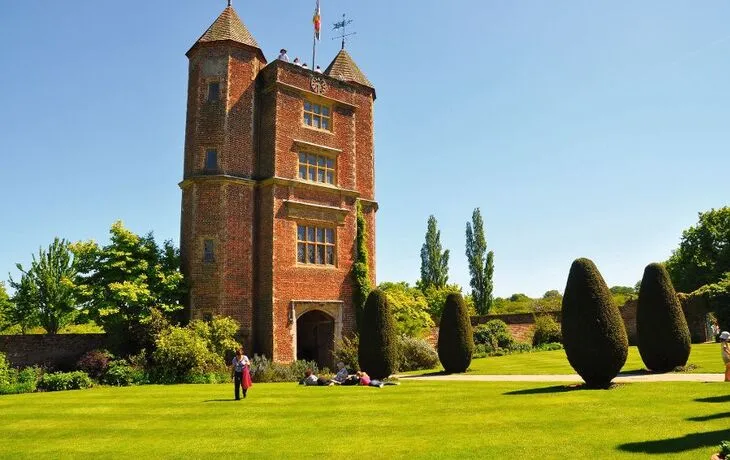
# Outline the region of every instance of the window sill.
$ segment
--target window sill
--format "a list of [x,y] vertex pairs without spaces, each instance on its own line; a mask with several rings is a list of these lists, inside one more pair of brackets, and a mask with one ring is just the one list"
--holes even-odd
[[330,130],[319,128],[302,123],[301,126],[306,129],[321,133],[332,135],[334,136],[334,134],[333,130]]

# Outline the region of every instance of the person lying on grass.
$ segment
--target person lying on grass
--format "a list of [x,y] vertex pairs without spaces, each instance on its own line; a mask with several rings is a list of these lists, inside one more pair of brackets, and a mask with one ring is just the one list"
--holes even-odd
[[386,382],[379,380],[375,379],[371,379],[369,375],[364,371],[358,371],[355,375],[359,380],[359,384],[363,386],[369,386],[381,388],[386,385],[398,385],[398,382]]
[[331,386],[335,384],[332,381],[316,376],[311,368],[310,368],[305,371],[305,375],[303,379],[299,383],[300,385],[311,386]]

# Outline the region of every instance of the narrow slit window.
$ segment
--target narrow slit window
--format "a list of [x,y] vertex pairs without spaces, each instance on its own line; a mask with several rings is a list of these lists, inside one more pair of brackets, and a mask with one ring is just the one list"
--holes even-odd
[[209,82],[208,87],[207,102],[214,102],[220,100],[220,82]]
[[206,151],[205,162],[204,168],[209,171],[214,171],[218,169],[218,161],[217,150],[210,149]]
[[214,241],[209,239],[204,240],[203,257],[203,261],[206,263],[211,263],[215,262],[215,250]]

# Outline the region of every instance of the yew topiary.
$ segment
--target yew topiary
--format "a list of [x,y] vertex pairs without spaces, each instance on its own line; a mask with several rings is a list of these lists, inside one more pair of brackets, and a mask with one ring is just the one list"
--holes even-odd
[[637,311],[637,331],[639,352],[643,361],[647,368],[655,372],[668,372],[679,366],[684,366],[689,358],[691,344],[689,328],[678,298],[667,271],[662,264],[652,263],[645,268],[640,288]]
[[613,304],[611,294],[603,278],[593,262],[588,259],[582,258],[574,261],[570,270],[562,303],[562,329],[563,343],[569,362],[573,368],[583,379],[590,388],[607,388],[625,363],[628,351],[628,343],[626,331],[618,308]]
[[381,379],[389,376],[397,370],[398,355],[397,350],[398,345],[395,330],[395,322],[385,293],[378,289],[374,289],[368,296],[364,307],[360,329],[360,334],[358,350],[358,360],[361,369],[374,379]]
[[447,373],[458,373],[465,372],[470,364],[474,348],[473,333],[468,310],[460,293],[452,293],[447,296],[442,313],[439,328],[439,333],[437,345],[439,360]]

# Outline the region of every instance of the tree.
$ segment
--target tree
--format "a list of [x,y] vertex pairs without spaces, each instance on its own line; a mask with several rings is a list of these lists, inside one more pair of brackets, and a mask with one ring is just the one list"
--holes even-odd
[[185,292],[183,277],[179,270],[179,251],[167,240],[161,248],[157,245],[151,233],[144,237],[140,237],[124,227],[122,221],[113,224],[110,230],[111,237],[108,245],[100,248],[94,241],[80,242],[72,245],[82,276],[80,287],[90,316],[109,333],[123,352],[137,352],[141,343],[140,332],[151,317],[154,308],[168,314],[182,309],[182,298]]
[[[450,294],[455,293],[462,295],[462,289],[458,284],[454,283],[455,284],[448,284],[443,287],[439,288],[431,286],[422,291],[428,305],[428,311],[434,321],[440,321],[447,296]],[[470,310],[470,314],[475,314],[473,300],[470,299],[470,296],[466,296],[464,300],[467,306]]]
[[462,295],[453,292],[447,296],[440,323],[437,347],[438,355],[442,365],[447,373],[461,373],[466,371],[470,364],[474,348],[473,332],[469,316]]
[[4,283],[0,280],[0,332],[1,332],[12,325],[11,320],[11,312],[13,308],[13,304],[8,294]]
[[550,291],[546,291],[543,296],[543,299],[560,298],[561,296],[560,292],[557,290],[548,290]]
[[415,287],[411,287],[408,283],[404,282],[395,283],[391,282],[383,282],[378,287],[387,297],[394,317],[396,332],[400,335],[406,335],[412,337],[419,337],[424,335],[428,330],[435,325],[429,313],[429,305],[422,291]]
[[425,292],[426,289],[432,286],[439,288],[445,287],[448,280],[448,270],[449,250],[442,250],[440,238],[440,232],[437,228],[437,221],[432,214],[428,220],[425,242],[422,247],[421,252],[421,277],[419,287]]
[[14,316],[24,333],[29,325],[38,324],[42,326],[48,334],[57,334],[61,328],[72,322],[77,313],[76,287],[75,283],[77,272],[68,242],[56,237],[47,249],[40,248],[37,258],[34,254],[30,267],[26,271],[20,263],[15,265],[21,273],[21,280],[17,282],[10,278],[10,285],[16,292],[13,300],[16,307]]
[[593,262],[588,259],[582,258],[574,261],[570,270],[562,302],[562,332],[564,348],[570,364],[590,388],[607,388],[626,361],[628,350],[628,342],[625,328],[618,308],[613,304],[610,292],[603,278]]
[[700,214],[698,223],[683,232],[680,244],[666,263],[666,268],[676,289],[681,292],[689,293],[705,285],[718,282],[726,272],[730,272],[730,207],[717,208]]
[[487,245],[483,226],[483,222],[479,208],[475,208],[472,217],[472,222],[467,222],[466,227],[466,255],[468,262],[470,275],[471,275],[470,285],[472,289],[472,295],[477,313],[481,315],[486,315],[491,308],[493,300],[493,253],[491,250],[487,256]]
[[638,349],[643,361],[647,368],[655,372],[668,372],[679,366],[684,366],[689,358],[691,344],[689,328],[680,303],[666,270],[661,264],[652,263],[645,268],[638,299],[637,320]]
[[356,211],[357,229],[355,251],[355,261],[353,265],[353,277],[354,281],[353,298],[356,316],[356,321],[359,330],[361,322],[364,305],[371,288],[370,281],[368,259],[367,236],[367,223],[363,215],[361,202],[358,200],[356,206]]
[[386,378],[397,370],[398,359],[395,326],[387,295],[378,289],[374,289],[368,296],[363,314],[361,334],[359,339],[358,358],[360,368],[369,374],[372,378],[379,379]]

